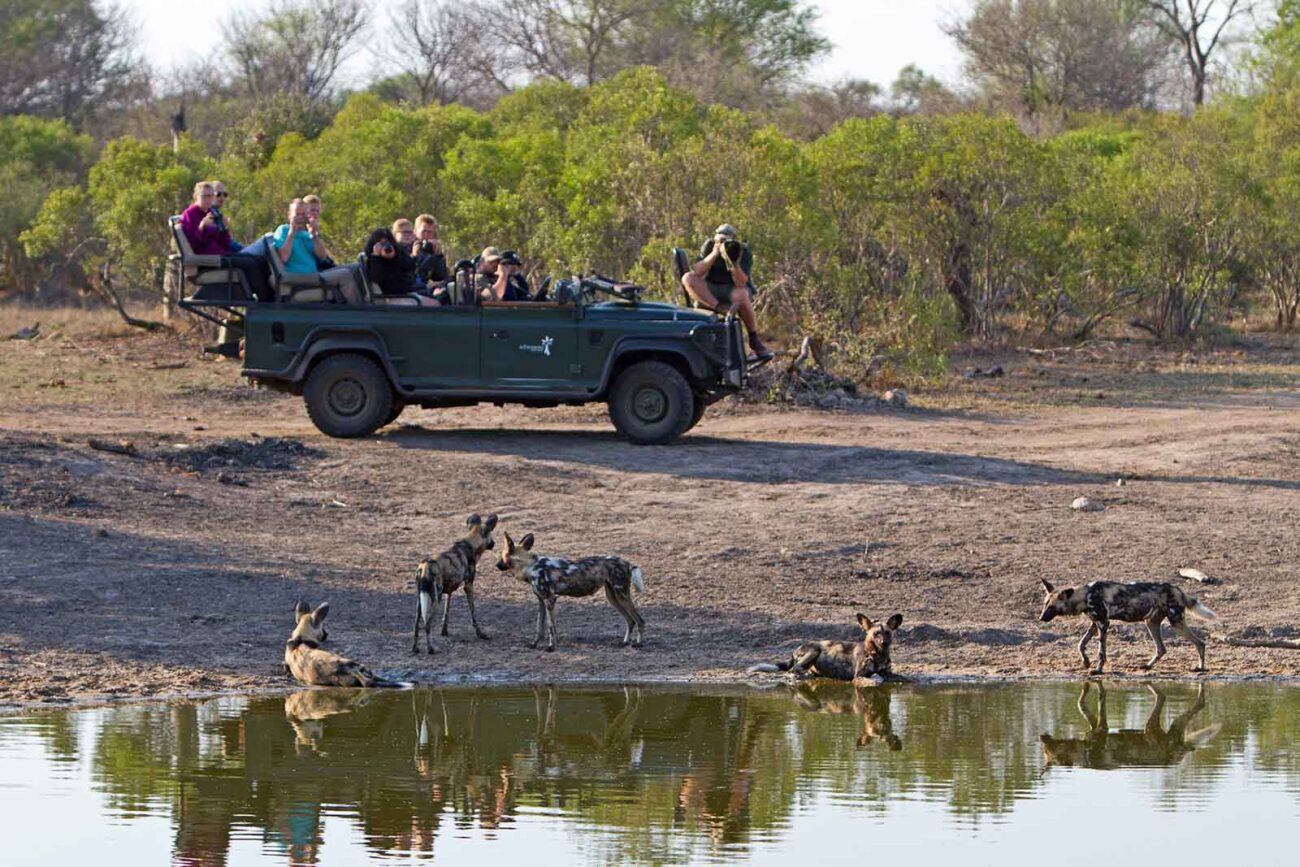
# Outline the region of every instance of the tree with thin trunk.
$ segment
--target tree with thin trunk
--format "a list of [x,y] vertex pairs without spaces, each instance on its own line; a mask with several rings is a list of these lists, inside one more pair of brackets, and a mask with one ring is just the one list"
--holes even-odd
[[1258,5],[1258,0],[1140,0],[1157,25],[1180,45],[1191,80],[1193,102],[1197,107],[1204,103],[1209,75],[1209,64],[1214,53],[1221,45],[1230,25],[1235,21],[1251,16]]
[[258,100],[288,96],[309,103],[318,103],[330,99],[340,67],[356,49],[358,38],[367,27],[366,6],[363,0],[273,0],[261,14],[234,12],[221,24],[221,32],[235,75],[251,97]]

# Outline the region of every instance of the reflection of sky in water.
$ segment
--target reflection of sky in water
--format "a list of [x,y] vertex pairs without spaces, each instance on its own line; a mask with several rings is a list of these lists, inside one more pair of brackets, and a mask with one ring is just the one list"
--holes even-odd
[[[403,863],[434,858],[451,864],[654,863],[872,863],[1073,864],[1151,856],[1179,863],[1295,864],[1291,833],[1300,803],[1299,690],[1245,685],[1210,686],[1199,710],[1191,686],[1169,686],[1158,727],[1147,727],[1153,694],[1134,686],[1107,690],[1106,740],[1078,708],[1078,686],[1053,684],[979,689],[930,688],[858,693],[838,686],[796,697],[787,689],[697,695],[678,690],[440,690],[339,700],[328,693],[168,706],[159,704],[0,720],[0,815],[5,816],[4,864],[100,864]],[[1085,767],[1044,766],[1043,733],[1059,740],[1058,751]],[[287,710],[319,719],[290,723]],[[1096,690],[1084,706],[1096,718]],[[1184,732],[1173,723],[1191,710]]]

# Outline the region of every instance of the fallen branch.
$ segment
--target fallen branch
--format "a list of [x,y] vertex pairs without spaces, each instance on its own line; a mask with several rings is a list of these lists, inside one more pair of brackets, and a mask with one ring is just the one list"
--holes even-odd
[[138,457],[138,452],[133,442],[125,440],[118,441],[117,442],[92,438],[88,440],[89,447],[96,450],[134,457]]
[[1238,638],[1219,633],[1210,633],[1209,637],[1218,642],[1232,646],[1245,647],[1300,650],[1300,639],[1250,639]]

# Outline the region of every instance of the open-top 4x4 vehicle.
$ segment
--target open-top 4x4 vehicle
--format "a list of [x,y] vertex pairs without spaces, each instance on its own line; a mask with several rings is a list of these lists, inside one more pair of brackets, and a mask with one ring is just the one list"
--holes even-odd
[[217,311],[242,310],[245,351],[243,375],[265,387],[302,395],[312,422],[327,436],[361,438],[394,421],[406,406],[433,408],[487,403],[547,407],[605,401],[616,430],[636,443],[659,444],[672,441],[698,423],[708,405],[744,387],[748,363],[740,323],[712,312],[641,300],[639,288],[596,277],[557,281],[550,302],[478,302],[467,286],[452,287],[461,304],[419,307],[406,299],[373,295],[359,268],[356,283],[366,303],[342,304],[342,293],[324,284],[277,286],[277,301],[258,303],[240,291],[238,271],[219,275],[211,262],[198,269],[188,265],[183,249],[173,258],[182,277],[182,305],[215,320]]

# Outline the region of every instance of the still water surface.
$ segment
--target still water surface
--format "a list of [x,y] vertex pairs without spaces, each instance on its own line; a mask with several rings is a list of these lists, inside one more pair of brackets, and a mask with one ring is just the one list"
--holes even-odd
[[730,863],[788,863],[1026,864],[1171,863],[1296,864],[1300,806],[1300,689],[1269,685],[1127,686],[1082,692],[1081,684],[856,688],[830,683],[794,688],[437,688],[406,691],[307,690],[284,696],[153,704],[0,719],[0,806],[4,864],[341,864],[426,862],[487,865]]

